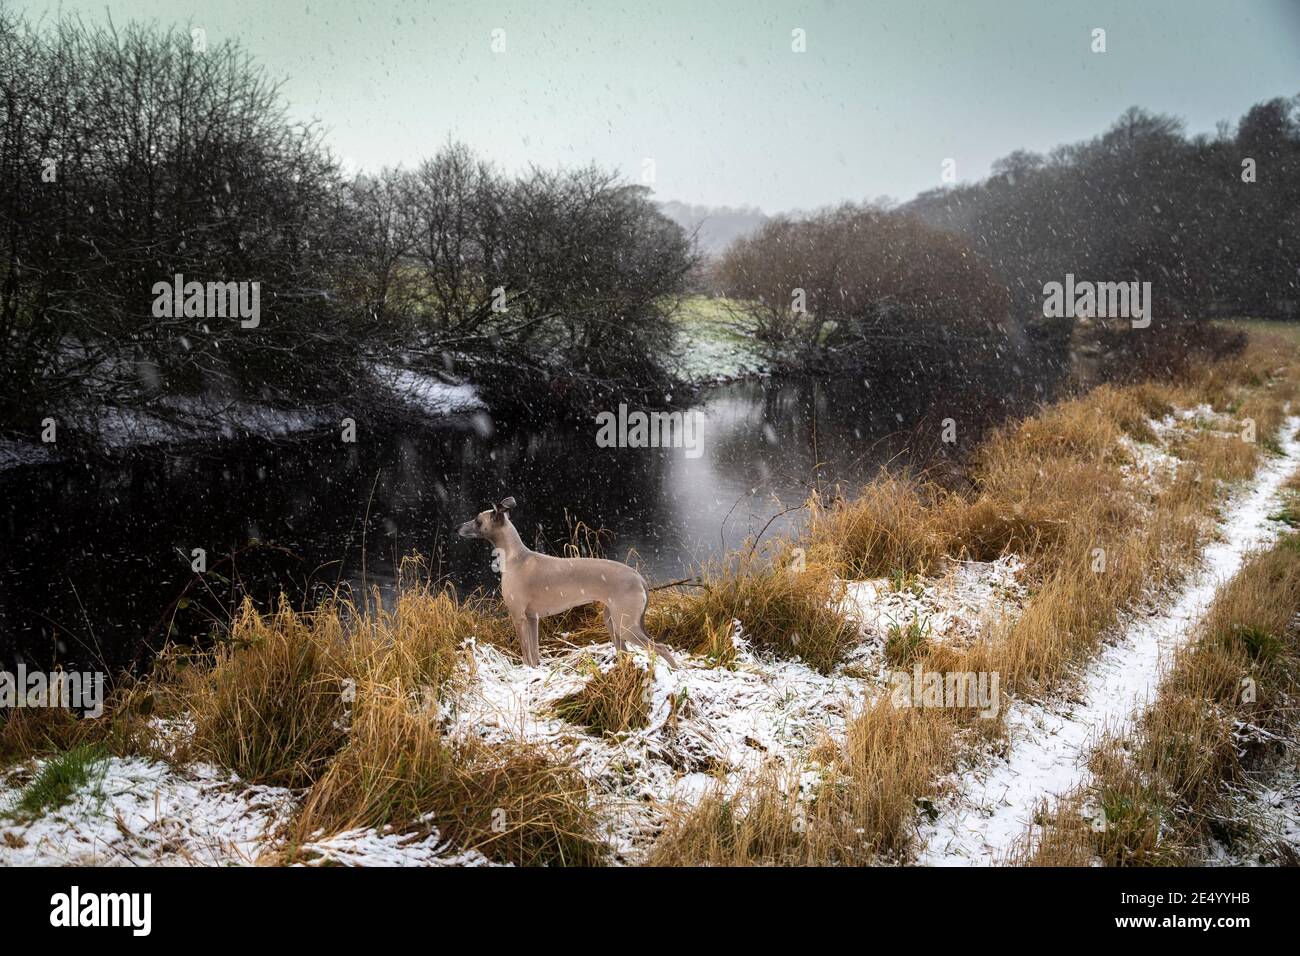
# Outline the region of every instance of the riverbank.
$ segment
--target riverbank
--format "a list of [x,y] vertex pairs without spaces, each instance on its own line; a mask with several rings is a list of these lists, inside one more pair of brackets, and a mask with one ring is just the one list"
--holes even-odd
[[[141,407],[104,406],[73,411],[64,418],[51,415],[52,433],[44,421],[29,440],[0,438],[0,469],[51,464],[69,458],[62,449],[72,443],[77,458],[111,455],[137,449],[184,446],[252,438],[269,439],[301,438],[345,428],[345,420],[357,413],[341,406],[295,407],[212,396],[168,396]],[[398,365],[374,362],[370,367],[373,391],[388,409],[403,408],[411,414],[434,420],[453,415],[480,412],[487,408],[472,385],[444,379]]]
[[[699,586],[655,592],[647,629],[679,651],[680,671],[646,658],[615,656],[594,615],[580,611],[557,620],[545,635],[541,668],[520,665],[512,634],[496,603],[411,584],[388,611],[334,604],[312,613],[242,611],[216,655],[164,654],[150,678],[120,685],[102,722],[64,720],[56,713],[16,711],[0,731],[4,802],[17,808],[0,825],[0,858],[66,861],[72,856],[185,862],[185,831],[162,849],[138,834],[163,823],[123,810],[127,828],[94,830],[91,819],[114,820],[117,802],[154,793],[164,818],[201,784],[234,798],[207,844],[230,834],[229,862],[704,863],[855,863],[925,859],[937,827],[981,769],[1014,759],[1017,719],[1029,707],[1063,701],[1099,667],[1099,653],[1141,608],[1171,603],[1217,534],[1231,532],[1235,503],[1249,499],[1295,452],[1285,427],[1300,370],[1293,346],[1260,338],[1244,356],[1208,367],[1183,382],[1102,388],[997,431],[973,454],[968,486],[956,489],[885,475],[852,497],[815,501],[807,531],[718,563]],[[60,799],[51,782],[68,779],[67,756],[80,746],[87,769]],[[972,675],[976,701],[945,697],[951,675]],[[899,675],[918,676],[904,695]]]
[[[43,425],[28,438],[0,437],[0,469],[51,464],[73,457],[101,456],[154,447],[178,447],[247,438],[274,439],[304,438],[343,428],[344,418],[359,418],[358,409],[332,405],[325,408],[288,406],[213,396],[168,396],[139,407],[100,406],[55,417],[57,428],[52,441],[42,440]],[[688,390],[762,377],[766,371],[751,341],[734,329],[726,301],[690,295],[672,317],[680,336],[673,369]],[[436,425],[454,416],[472,416],[491,412],[474,384],[457,377],[435,375],[395,359],[369,363],[371,399],[388,414],[401,413]],[[59,433],[78,436],[75,453],[65,453],[59,446]]]

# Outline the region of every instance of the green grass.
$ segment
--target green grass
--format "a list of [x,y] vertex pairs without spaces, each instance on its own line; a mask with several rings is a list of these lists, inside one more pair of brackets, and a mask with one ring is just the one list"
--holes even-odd
[[24,788],[8,815],[36,817],[67,804],[78,790],[99,778],[107,754],[100,746],[91,744],[84,744],[58,754],[47,760],[34,780]]
[[1262,628],[1254,626],[1238,625],[1222,638],[1224,646],[1231,648],[1235,646],[1242,648],[1253,661],[1267,663],[1275,661],[1284,653],[1286,645],[1282,638]]
[[1278,511],[1268,516],[1269,520],[1282,523],[1294,529],[1300,529],[1300,496],[1292,495],[1286,500]]
[[763,366],[753,340],[733,328],[735,317],[730,310],[731,300],[703,296],[690,296],[682,299],[673,318],[679,329],[680,344],[683,350],[680,373],[689,380],[702,381],[723,377],[739,377]]
[[888,625],[885,649],[885,659],[895,666],[903,667],[908,666],[923,655],[930,635],[930,627],[927,619],[914,618],[905,626],[900,626],[897,622]]

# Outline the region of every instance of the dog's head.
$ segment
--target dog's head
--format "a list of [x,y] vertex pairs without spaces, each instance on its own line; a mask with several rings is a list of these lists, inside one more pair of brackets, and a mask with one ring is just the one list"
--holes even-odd
[[460,526],[458,530],[459,537],[471,539],[476,538],[494,540],[498,532],[509,523],[508,513],[516,504],[514,497],[507,497],[490,509],[482,512]]

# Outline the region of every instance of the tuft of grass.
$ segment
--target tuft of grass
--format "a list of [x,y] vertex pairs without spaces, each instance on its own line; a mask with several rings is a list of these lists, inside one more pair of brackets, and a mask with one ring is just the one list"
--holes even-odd
[[1286,502],[1277,512],[1269,516],[1269,520],[1275,521],[1284,524],[1293,529],[1300,528],[1300,503],[1293,497]]
[[37,817],[66,805],[77,791],[97,780],[102,774],[102,766],[108,755],[99,745],[86,743],[56,754],[47,759],[34,779],[22,790],[9,814],[18,817]]
[[810,519],[806,537],[809,562],[828,566],[845,579],[860,579],[925,572],[950,550],[951,529],[947,525],[944,504],[951,499],[940,487],[882,473],[853,499],[815,495],[809,500]]
[[857,629],[838,609],[843,601],[843,585],[829,566],[794,561],[784,546],[769,556],[747,551],[704,572],[704,587],[655,593],[647,619],[647,627],[658,641],[696,653],[707,655],[721,650],[714,622],[740,621],[747,641],[761,652],[802,660],[820,671],[828,672],[858,637]]
[[307,786],[318,778],[345,741],[343,719],[347,706],[344,696],[346,678],[342,623],[335,608],[307,614],[295,613],[284,600],[273,615],[262,615],[247,600],[231,625],[231,641],[217,651],[210,667],[196,669],[187,674],[196,753],[232,770],[248,781],[293,787]]
[[779,778],[775,771],[768,769],[742,787],[744,803],[729,797],[720,786],[709,792],[689,811],[675,813],[651,851],[648,862],[651,866],[739,866],[806,863],[810,856],[806,842],[807,822],[796,796],[798,788]]
[[1222,641],[1232,649],[1240,648],[1253,662],[1270,663],[1277,660],[1285,651],[1285,643],[1281,637],[1260,627],[1247,625],[1239,625],[1232,628],[1222,634]]
[[888,663],[900,668],[909,666],[924,655],[930,634],[929,622],[914,618],[903,627],[895,622],[888,625],[885,646],[885,657]]
[[602,670],[591,661],[592,676],[581,689],[557,702],[555,706],[556,715],[563,719],[586,727],[598,735],[615,734],[647,727],[650,714],[649,696],[651,685],[649,673],[630,654],[620,653],[610,668]]
[[360,827],[394,828],[399,832],[422,833],[434,828],[456,846],[479,850],[494,860],[522,865],[593,865],[603,861],[605,848],[596,836],[596,821],[584,776],[561,754],[523,743],[488,744],[477,740],[444,740],[431,716],[412,707],[410,699],[389,685],[366,685],[360,689],[349,740],[310,791],[291,829],[288,852],[318,837]]

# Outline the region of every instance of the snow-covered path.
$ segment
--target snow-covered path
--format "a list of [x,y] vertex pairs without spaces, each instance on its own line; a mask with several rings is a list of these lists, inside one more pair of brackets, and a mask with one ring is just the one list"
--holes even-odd
[[1152,617],[1139,618],[1090,665],[1080,692],[1069,704],[1051,706],[1015,700],[1008,713],[1008,748],[1005,760],[968,770],[957,795],[946,802],[936,820],[922,829],[919,863],[931,865],[989,865],[1004,862],[1016,843],[1028,834],[1035,811],[1046,800],[1069,792],[1088,780],[1086,761],[1091,745],[1106,731],[1123,729],[1153,694],[1171,652],[1188,639],[1222,583],[1236,574],[1248,552],[1275,538],[1280,527],[1268,517],[1278,509],[1281,487],[1300,462],[1300,440],[1295,436],[1300,417],[1290,417],[1284,425],[1283,455],[1264,458],[1249,488],[1238,493],[1225,509],[1220,539],[1207,547],[1199,567],[1176,593],[1172,606]]

